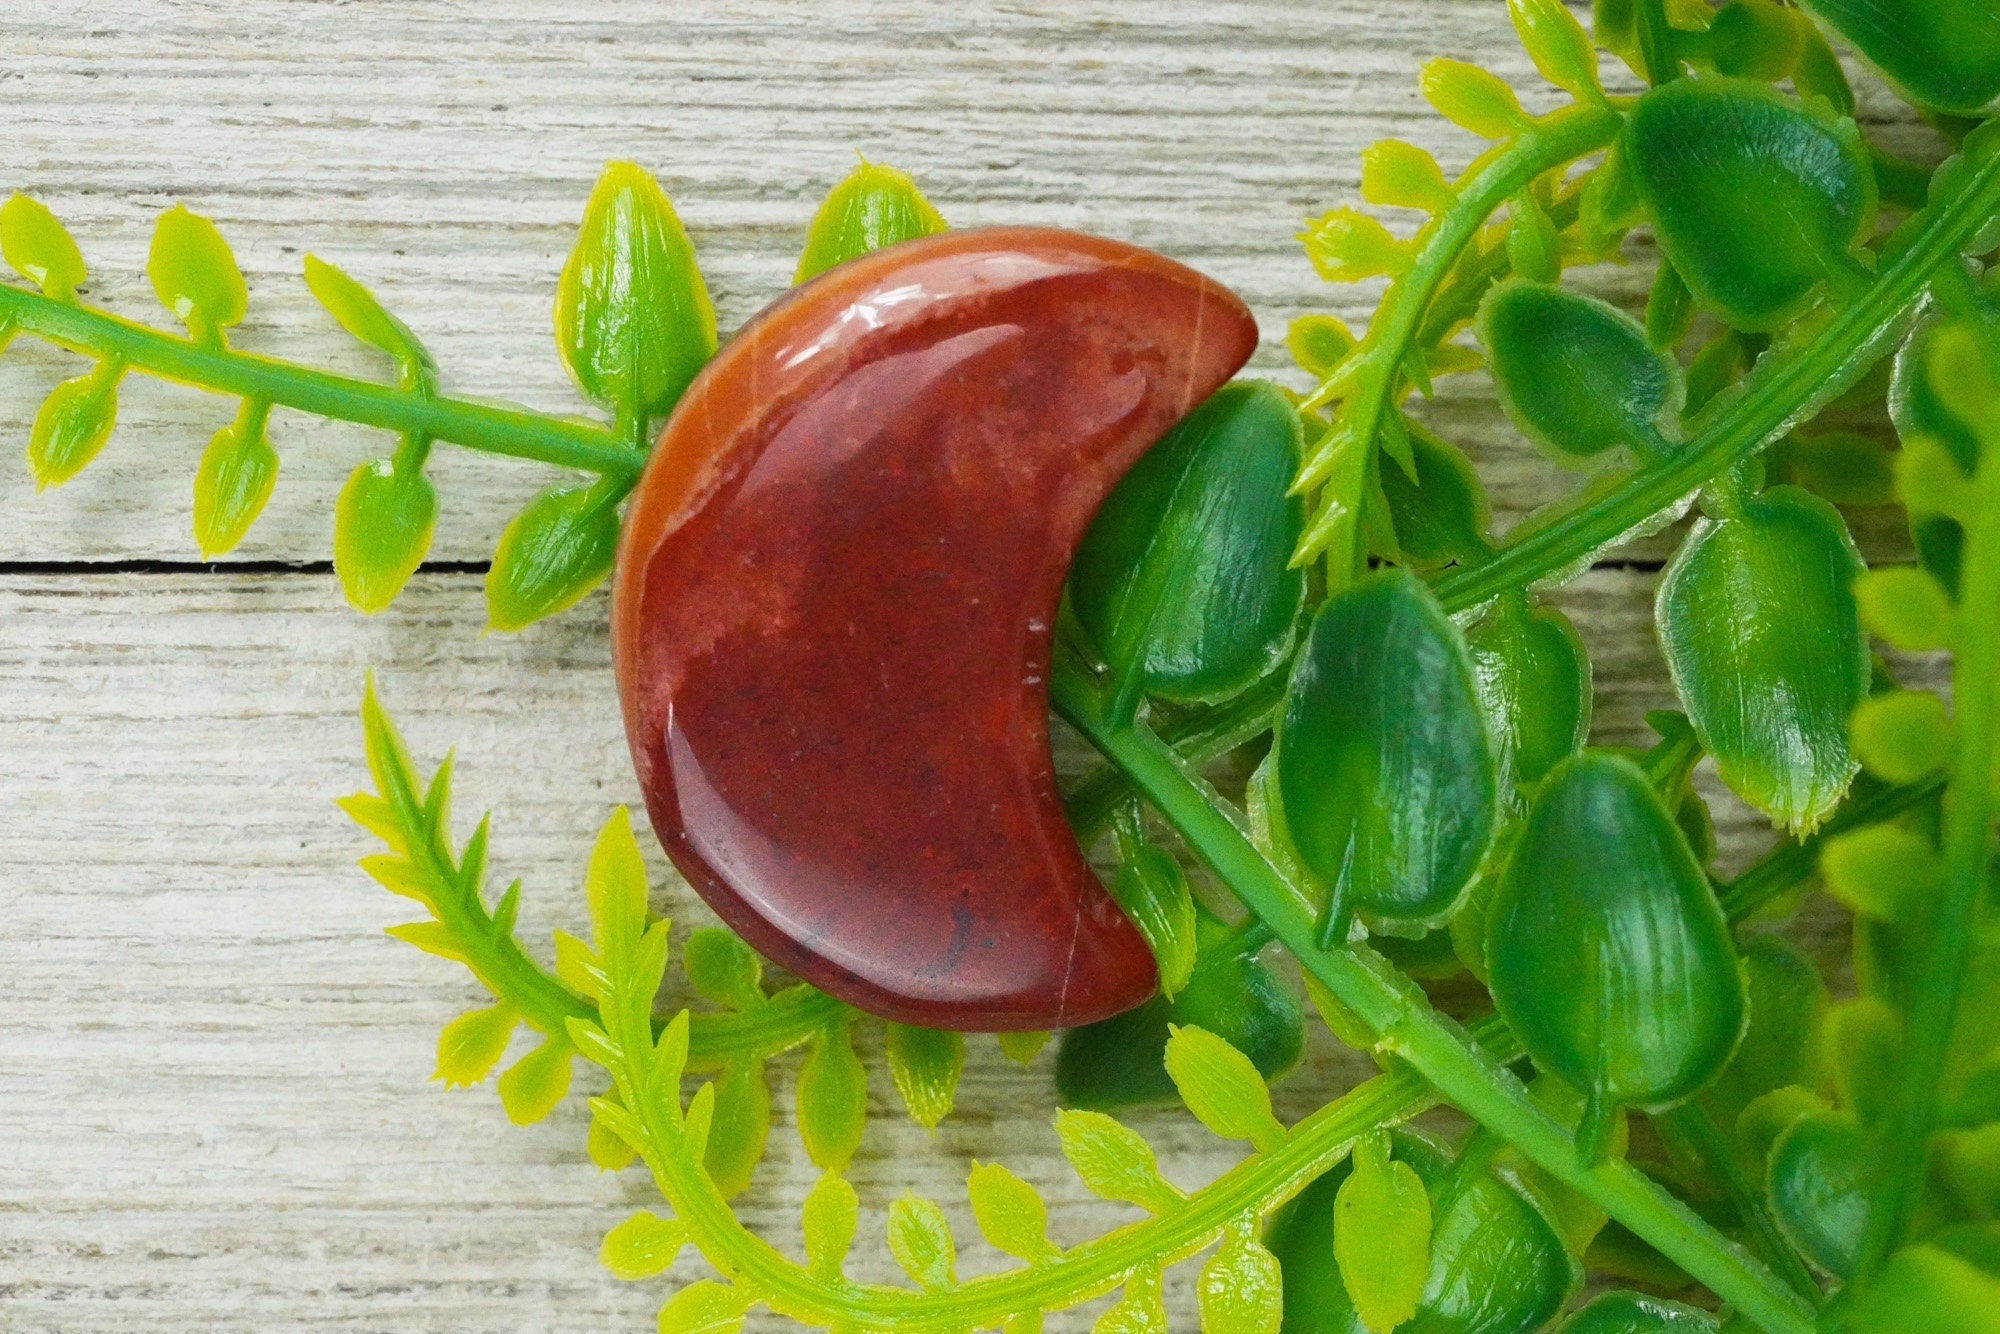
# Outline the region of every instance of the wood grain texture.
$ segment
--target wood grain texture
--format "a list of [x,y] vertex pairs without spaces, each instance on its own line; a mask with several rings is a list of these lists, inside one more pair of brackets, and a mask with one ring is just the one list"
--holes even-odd
[[[480,998],[464,975],[379,934],[407,914],[351,867],[368,844],[328,803],[363,782],[355,702],[370,665],[422,758],[459,746],[462,812],[496,808],[495,870],[525,877],[530,935],[580,923],[579,869],[593,829],[633,788],[612,693],[600,598],[519,638],[482,637],[477,573],[427,572],[383,618],[352,616],[326,573],[332,496],[349,467],[385,443],[361,430],[279,414],[284,473],[270,511],[235,557],[307,569],[91,570],[92,562],[192,562],[187,479],[227,404],[134,377],[105,457],[71,485],[37,497],[12,454],[0,462],[0,1239],[0,1327],[12,1331],[607,1331],[648,1329],[666,1284],[619,1285],[595,1263],[601,1232],[655,1195],[636,1173],[602,1176],[583,1157],[580,1093],[543,1126],[511,1128],[488,1088],[449,1094],[427,1083],[437,1026]],[[215,217],[235,243],[254,294],[241,345],[364,374],[381,371],[314,307],[296,273],[308,248],[362,275],[434,345],[451,389],[563,410],[579,406],[550,348],[548,301],[583,198],[603,159],[630,156],[661,173],[693,231],[727,329],[781,289],[814,202],[860,151],[913,170],[953,221],[1063,224],[1151,245],[1219,277],[1250,300],[1266,335],[1257,370],[1288,375],[1279,338],[1291,314],[1328,307],[1361,324],[1375,290],[1320,285],[1289,236],[1304,215],[1354,198],[1361,146],[1394,133],[1462,164],[1478,146],[1421,104],[1414,71],[1432,53],[1481,60],[1545,103],[1496,0],[1031,4],[489,0],[45,0],[0,14],[0,188],[35,192],[71,221],[94,265],[93,300],[165,324],[141,273],[153,214],[177,198]],[[970,1239],[960,1183],[969,1158],[1003,1161],[1049,1192],[1055,1237],[1080,1241],[1128,1216],[1083,1194],[1054,1149],[1047,1056],[1023,1073],[976,1039],[959,1107],[934,1140],[896,1114],[875,1050],[874,1118],[854,1173],[877,1239],[882,1206],[909,1186],[940,1196]],[[1639,741],[1642,711],[1671,702],[1648,628],[1650,573],[1607,568],[1565,595],[1597,657],[1600,740]],[[481,561],[505,519],[547,476],[531,466],[442,450],[438,561]],[[1481,463],[1503,522],[1551,494],[1559,476],[1511,436],[1476,376],[1444,384],[1430,415]],[[773,1156],[743,1201],[751,1225],[795,1249],[797,1201],[809,1179],[780,1079]],[[24,442],[37,401],[74,360],[22,339],[0,361],[0,438]],[[1135,1117],[1183,1184],[1203,1182],[1234,1157],[1183,1114]],[[1316,1032],[1304,1069],[1278,1090],[1282,1114],[1301,1115],[1364,1070]],[[1885,144],[1925,152],[1926,135],[1868,93],[1863,116]],[[684,924],[708,918],[657,858],[656,904]],[[1746,857],[1761,836],[1738,806],[1719,802],[1730,858]],[[1647,255],[1592,277],[1602,291],[1636,302]],[[867,1277],[894,1274],[879,1239],[858,1254]],[[1823,954],[1839,941],[1837,920],[1807,923]],[[1171,1294],[1185,1322],[1191,1268],[1180,1267]]]

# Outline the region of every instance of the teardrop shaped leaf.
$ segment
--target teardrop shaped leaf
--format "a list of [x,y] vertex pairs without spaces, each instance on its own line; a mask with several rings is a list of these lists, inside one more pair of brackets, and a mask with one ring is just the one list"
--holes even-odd
[[1363,1137],[1353,1150],[1353,1169],[1335,1197],[1333,1248],[1348,1292],[1367,1327],[1385,1334],[1416,1314],[1430,1265],[1431,1205],[1423,1183],[1412,1167],[1391,1159],[1385,1133]]
[[1201,1271],[1196,1287],[1202,1334],[1279,1334],[1283,1315],[1282,1277],[1277,1259],[1244,1228],[1232,1231]]
[[1254,953],[1220,948],[1229,928],[1207,917],[1199,928],[1215,952],[1200,955],[1185,987],[1174,997],[1157,996],[1131,1011],[1062,1033],[1056,1059],[1055,1082],[1063,1106],[1102,1110],[1172,1101],[1178,1094],[1165,1066],[1166,1043],[1172,1026],[1196,1026],[1211,1032],[1245,1055],[1267,1081],[1279,1078],[1297,1063],[1303,1047],[1303,1012],[1295,992]]
[[639,420],[665,414],[716,348],[715,315],[688,237],[664,191],[650,174],[631,162],[609,163],[587,202],[578,238],[561,274],[555,304],[556,341],[565,364],[586,396],[613,409],[624,420]]
[[1197,925],[1196,908],[1184,871],[1170,853],[1151,842],[1142,842],[1129,849],[1114,876],[1110,893],[1146,941],[1155,956],[1162,994],[1171,999],[1185,985],[1195,965]]
[[1738,795],[1796,834],[1813,830],[1837,806],[1859,768],[1849,743],[1849,717],[1868,695],[1872,670],[1852,585],[1863,568],[1839,513],[1820,498],[1793,487],[1778,487],[1742,503],[1739,514],[1698,522],[1661,578],[1655,612],[1660,644],[1684,707],[1705,750],[1715,758],[1720,775]]
[[16,191],[0,208],[0,255],[19,273],[40,285],[44,294],[59,300],[69,300],[86,278],[86,268],[73,238],[43,203]]
[[1496,286],[1481,305],[1480,338],[1489,355],[1502,404],[1521,431],[1559,463],[1575,465],[1622,446],[1653,454],[1668,447],[1660,433],[1661,423],[1678,410],[1683,389],[1678,363],[1649,344],[1644,327],[1606,303],[1546,284],[1514,279]]
[[1059,1253],[1046,1236],[1046,1207],[1036,1189],[1005,1168],[995,1164],[975,1163],[968,1177],[968,1197],[978,1227],[988,1242],[1001,1252],[1034,1264]]
[[1762,933],[1750,936],[1741,948],[1749,1016],[1739,1048],[1716,1081],[1700,1097],[1718,1126],[1734,1127],[1748,1104],[1781,1087],[1795,1085],[1810,1087],[1818,1083],[1817,1032],[1829,995],[1813,961],[1776,934]]
[[334,564],[349,603],[369,615],[387,607],[428,553],[439,507],[435,488],[419,468],[398,468],[394,459],[381,457],[358,466],[341,489],[335,509]]
[[1270,1152],[1283,1144],[1287,1132],[1272,1114],[1268,1086],[1249,1058],[1216,1035],[1196,1026],[1173,1026],[1165,1050],[1165,1065],[1189,1110],[1211,1131],[1222,1138],[1250,1140],[1260,1151]]
[[600,1247],[600,1262],[617,1278],[627,1281],[637,1281],[657,1276],[667,1270],[688,1238],[686,1225],[676,1218],[662,1218],[642,1208],[607,1232]]
[[694,990],[704,998],[744,1013],[761,1008],[766,1000],[762,985],[762,961],[746,942],[727,929],[706,927],[691,932],[682,948],[682,966]]
[[1400,467],[1379,469],[1378,479],[1388,510],[1402,564],[1417,570],[1433,570],[1451,563],[1472,561],[1489,551],[1490,503],[1473,465],[1458,448],[1412,420],[1407,422],[1413,474]]
[[1225,385],[1148,451],[1109,494],[1079,548],[1070,573],[1070,594],[1077,616],[1119,677],[1154,695],[1182,702],[1212,698],[1238,690],[1271,669],[1289,645],[1304,586],[1302,571],[1287,568],[1304,520],[1302,502],[1286,494],[1298,469],[1302,438],[1297,413],[1275,387],[1264,381]]
[[1555,764],[1582,745],[1589,731],[1593,699],[1590,661],[1580,638],[1567,617],[1552,607],[1531,607],[1519,593],[1502,595],[1467,635],[1467,644],[1495,746],[1501,791],[1511,795],[1517,785],[1537,784]]
[[1587,1093],[1590,1103],[1579,1141],[1599,1142],[1617,1106],[1665,1106],[1689,1096],[1713,1078],[1730,1058],[1743,1030],[1747,1001],[1729,930],[1708,880],[1668,811],[1635,763],[1610,753],[1587,751],[1560,764],[1537,791],[1490,905],[1486,957],[1495,1004],[1540,1067]]
[[234,549],[266,505],[273,490],[279,469],[279,457],[267,437],[265,412],[247,404],[234,423],[215,432],[204,450],[193,483],[193,533],[204,560]]
[[771,1094],[762,1060],[746,1059],[733,1060],[716,1081],[714,1122],[704,1150],[703,1165],[716,1188],[725,1198],[735,1195],[748,1185],[755,1167],[763,1156],[771,1119]]
[[1337,911],[1359,908],[1384,920],[1432,923],[1450,913],[1475,874],[1492,838],[1497,792],[1495,769],[1464,641],[1426,586],[1406,571],[1385,571],[1364,579],[1323,606],[1296,661],[1278,731],[1275,778],[1286,830],[1302,864],[1328,890]]
[[858,1197],[852,1186],[836,1173],[830,1171],[822,1174],[805,1198],[802,1208],[802,1232],[807,1265],[816,1276],[822,1279],[838,1278],[858,1227]]
[[429,352],[405,323],[384,307],[371,290],[334,265],[309,253],[304,260],[304,278],[313,295],[345,330],[360,341],[390,354],[404,368],[406,377],[435,368]]
[[804,282],[845,261],[898,242],[947,230],[947,223],[907,174],[888,165],[864,162],[831,189],[812,219],[793,282]]
[[502,1056],[518,1021],[518,1015],[511,1006],[502,1003],[463,1014],[445,1026],[439,1037],[436,1068],[432,1077],[445,1083],[447,1087],[472,1085],[481,1081]]
[[912,1119],[932,1130],[951,1110],[966,1053],[962,1033],[917,1027],[891,1022],[886,1027],[886,1053],[894,1083]]
[[516,1125],[532,1124],[546,1118],[567,1094],[571,1080],[573,1047],[566,1037],[551,1035],[502,1074],[497,1083],[498,1092],[509,1119]]
[[146,271],[160,303],[182,320],[198,342],[214,342],[223,328],[240,323],[247,309],[247,288],[229,246],[211,220],[178,204],[160,215],[152,239]]
[[1791,1241],[1816,1266],[1842,1279],[1852,1276],[1866,1228],[1869,1209],[1870,1166],[1875,1152],[1859,1122],[1844,1113],[1819,1112],[1797,1119],[1776,1141],[1770,1155],[1767,1183],[1773,1214]]
[[1851,250],[1872,226],[1876,203],[1874,177],[1853,122],[1818,113],[1759,82],[1703,75],[1666,83],[1643,96],[1624,132],[1623,149],[1662,250],[1700,301],[1737,329],[1768,332],[1789,321],[1827,279],[1855,270]]
[[852,1047],[850,1023],[842,1021],[823,1029],[814,1041],[799,1071],[796,1097],[799,1132],[812,1162],[826,1172],[844,1171],[858,1146],[867,1117],[866,1071]]
[[1128,1277],[1119,1300],[1093,1323],[1092,1334],[1167,1334],[1168,1323],[1157,1269],[1151,1265],[1143,1265]]
[[550,486],[510,521],[501,536],[484,583],[489,624],[500,631],[515,631],[573,605],[607,576],[614,560],[620,524],[617,502],[626,485],[620,480],[605,480],[586,486]]
[[1055,1124],[1064,1154],[1086,1187],[1102,1198],[1135,1204],[1157,1215],[1175,1207],[1182,1196],[1161,1176],[1153,1150],[1140,1135],[1108,1116],[1085,1110],[1064,1110],[1057,1113]]
[[62,382],[52,390],[36,414],[25,456],[38,491],[68,481],[92,461],[108,440],[116,419],[118,383],[124,370],[121,363],[106,359],[82,375]]
[[1862,1334],[1991,1334],[2000,1305],[2000,1231],[1991,1222],[1961,1224],[1932,1235],[1921,1245],[1908,1246],[1892,1255],[1849,1309],[1853,1329]]
[[1715,1316],[1699,1309],[1663,1299],[1632,1292],[1611,1292],[1603,1294],[1572,1316],[1562,1327],[1561,1334],[1714,1334],[1720,1327]]
[[1978,112],[2000,94],[2000,12],[1981,0],[1803,0],[1805,7],[1831,26],[1915,101],[1934,110],[1971,115]]
[[925,1288],[938,1291],[955,1285],[956,1250],[949,1226],[936,1201],[906,1193],[891,1203],[888,1218],[888,1245],[892,1255],[907,1274]]

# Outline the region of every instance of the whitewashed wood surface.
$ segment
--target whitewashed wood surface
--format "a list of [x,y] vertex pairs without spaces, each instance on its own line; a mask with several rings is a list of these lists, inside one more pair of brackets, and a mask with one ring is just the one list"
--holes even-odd
[[[324,564],[338,480],[382,439],[281,413],[273,431],[286,461],[272,509],[236,556],[204,569],[187,538],[188,476],[225,403],[133,376],[122,393],[121,429],[101,460],[70,486],[37,496],[19,465],[0,466],[0,1327],[10,1331],[582,1331],[647,1329],[668,1284],[620,1285],[594,1259],[602,1232],[654,1194],[637,1173],[603,1176],[583,1158],[579,1095],[540,1127],[511,1128],[488,1089],[448,1093],[427,1082],[436,1027],[479,998],[465,975],[381,936],[403,907],[351,869],[367,842],[328,803],[363,783],[354,704],[371,665],[423,757],[459,746],[463,812],[496,809],[495,869],[526,877],[532,930],[582,919],[576,879],[591,833],[613,804],[634,798],[612,693],[601,598],[520,637],[482,637],[478,568],[507,514],[547,479],[533,466],[440,450],[438,562],[389,613],[368,621],[345,610]],[[1422,106],[1413,75],[1431,53],[1480,59],[1541,100],[1497,0],[1042,3],[719,3],[393,0],[21,0],[0,14],[0,190],[27,189],[71,221],[94,268],[88,296],[141,318],[160,318],[141,272],[153,214],[177,198],[215,217],[235,243],[253,294],[240,345],[367,374],[372,365],[312,304],[296,274],[309,248],[362,275],[434,345],[451,389],[565,410],[579,406],[551,353],[547,302],[581,202],[604,159],[630,156],[660,173],[690,226],[727,328],[781,289],[815,199],[863,153],[911,169],[954,222],[1053,222],[1144,242],[1216,274],[1251,300],[1267,334],[1255,368],[1283,375],[1282,327],[1299,310],[1332,307],[1360,324],[1373,291],[1320,286],[1290,238],[1302,217],[1354,197],[1359,148],[1394,133],[1462,163],[1476,147]],[[909,1186],[944,1197],[969,1241],[959,1185],[970,1157],[1004,1161],[1049,1191],[1057,1239],[1079,1241],[1125,1216],[1083,1194],[1054,1150],[1047,1056],[1025,1073],[976,1040],[957,1113],[932,1140],[881,1098],[853,1177],[876,1208]],[[1671,702],[1646,626],[1652,545],[1568,595],[1597,652],[1602,738],[1636,741],[1642,711]],[[1548,495],[1556,477],[1511,438],[1470,377],[1432,411],[1482,462],[1503,518]],[[780,1087],[773,1156],[742,1202],[747,1219],[788,1248],[809,1174]],[[75,360],[20,338],[0,361],[0,439],[23,442],[39,397]],[[1182,1182],[1207,1180],[1234,1156],[1176,1113],[1138,1118]],[[1278,1101],[1295,1116],[1345,1086],[1360,1068],[1320,1033]],[[657,902],[684,923],[704,914],[657,858]],[[1884,141],[1919,149],[1921,136],[1872,96],[1865,107]],[[1642,291],[1644,253],[1600,278],[1614,295]],[[872,1277],[892,1273],[879,1242],[858,1256]],[[1733,856],[1755,836],[1730,822]]]

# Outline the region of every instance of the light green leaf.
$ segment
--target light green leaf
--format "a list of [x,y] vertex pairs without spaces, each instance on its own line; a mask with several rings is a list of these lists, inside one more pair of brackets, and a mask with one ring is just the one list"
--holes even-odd
[[369,289],[334,265],[308,253],[304,261],[304,278],[313,295],[345,330],[360,341],[392,355],[403,369],[406,387],[412,387],[435,369],[428,351],[406,324],[386,309]]
[[242,275],[228,245],[210,219],[194,213],[179,203],[159,216],[152,240],[146,270],[159,301],[187,325],[196,342],[218,344],[223,329],[241,322],[247,307],[247,289]]
[[890,1204],[887,1225],[889,1250],[901,1268],[924,1288],[935,1291],[949,1288],[956,1285],[955,1267],[956,1251],[949,1227],[941,1209],[935,1201],[907,1193]]
[[700,928],[690,933],[682,948],[682,966],[696,992],[708,1000],[740,1012],[761,1008],[766,999],[761,984],[763,962],[749,946],[732,932],[719,928]]
[[518,1019],[518,1013],[504,1002],[462,1015],[445,1026],[439,1037],[436,1069],[432,1077],[450,1086],[468,1086],[482,1081],[504,1052]]
[[711,1081],[700,1085],[689,1100],[682,1119],[680,1150],[686,1161],[704,1163],[708,1151],[710,1135],[713,1128],[716,1102],[715,1083]]
[[803,1201],[802,1226],[807,1266],[821,1281],[837,1281],[840,1277],[843,1263],[852,1245],[858,1222],[858,1199],[854,1190],[837,1172],[829,1170],[821,1176]]
[[1943,767],[1949,760],[1954,740],[1954,729],[1941,697],[1926,690],[1898,690],[1867,698],[1855,712],[1851,724],[1855,750],[1863,765],[1873,774],[1891,783],[1912,784]]
[[800,1069],[796,1096],[798,1128],[812,1163],[828,1172],[844,1171],[858,1146],[867,1116],[866,1071],[853,1049],[849,1021],[842,1020],[827,1026],[816,1036]]
[[266,433],[268,405],[246,399],[234,423],[215,432],[203,451],[193,483],[193,532],[204,561],[234,549],[265,506],[275,486],[280,460]]
[[2000,1228],[1988,1222],[1954,1226],[1927,1238],[1924,1244],[1907,1247],[1891,1256],[1850,1309],[1855,1334],[1992,1334],[2000,1310]]
[[700,1280],[679,1291],[660,1311],[658,1322],[659,1334],[734,1334],[742,1328],[744,1315],[755,1299],[741,1288],[708,1280]]
[[586,870],[584,886],[598,952],[609,964],[620,948],[635,939],[644,927],[647,911],[648,885],[644,863],[633,834],[628,810],[621,805],[607,818],[596,837]]
[[40,286],[44,294],[57,300],[72,301],[75,289],[86,280],[86,268],[74,239],[44,204],[16,191],[0,208],[0,253],[11,267]]
[[762,1158],[770,1124],[771,1096],[762,1060],[741,1057],[730,1064],[716,1081],[715,1123],[706,1148],[704,1164],[718,1191],[729,1198],[748,1185],[754,1168]]
[[974,1163],[968,1177],[968,1194],[976,1223],[985,1239],[998,1250],[1032,1264],[1052,1257],[1059,1253],[1046,1236],[1046,1208],[1037,1190],[1001,1165]]
[[1310,313],[1293,318],[1288,327],[1286,345],[1297,364],[1309,375],[1322,380],[1333,374],[1356,345],[1357,340],[1346,324],[1335,315],[1321,313]]
[[616,1172],[630,1165],[637,1158],[637,1151],[619,1127],[624,1126],[637,1135],[636,1127],[629,1125],[630,1114],[618,1104],[614,1095],[590,1099],[592,1114],[587,1133],[586,1153],[601,1171]]
[[831,189],[810,223],[794,280],[800,284],[839,264],[869,252],[901,241],[945,231],[948,225],[907,174],[891,166],[864,162]]
[[108,440],[116,419],[117,387],[124,370],[123,362],[106,358],[83,375],[61,382],[45,399],[33,422],[26,457],[37,491],[66,482],[90,463]]
[[485,596],[490,627],[505,632],[515,631],[568,608],[597,586],[612,569],[620,525],[618,502],[630,485],[625,478],[607,478],[587,486],[552,486],[541,491],[504,529],[485,579]]
[[1354,1149],[1353,1170],[1340,1188],[1335,1200],[1334,1251],[1347,1289],[1365,1325],[1376,1334],[1385,1334],[1415,1316],[1430,1266],[1431,1207],[1423,1182],[1410,1165],[1390,1159],[1386,1132],[1365,1136]]
[[1822,846],[1820,864],[1827,891],[1856,913],[1880,922],[1917,922],[1928,907],[1933,893],[1944,879],[1944,861],[1928,839],[1913,831],[1888,824],[1877,824],[1833,836]]
[[620,1280],[635,1281],[657,1276],[669,1268],[688,1238],[687,1226],[677,1218],[661,1218],[649,1210],[640,1209],[606,1233],[600,1249],[600,1259],[605,1268]]
[[541,1121],[562,1101],[570,1085],[572,1047],[567,1038],[552,1035],[503,1074],[498,1081],[498,1089],[503,1106],[510,1120],[518,1126]]
[[1597,54],[1589,36],[1562,0],[1508,0],[1509,14],[1521,42],[1543,77],[1580,100],[1600,99],[1602,94],[1597,71]]
[[1102,1113],[1076,1110],[1058,1111],[1055,1123],[1064,1154],[1087,1188],[1103,1198],[1131,1203],[1158,1215],[1177,1207],[1184,1196],[1161,1176],[1153,1150],[1138,1134]]
[[1423,65],[1418,82],[1423,95],[1445,118],[1479,136],[1496,140],[1510,138],[1528,125],[1528,119],[1512,89],[1499,78],[1481,67],[1441,56]]
[[1268,1086],[1249,1058],[1212,1033],[1196,1026],[1172,1026],[1166,1048],[1164,1063],[1188,1107],[1212,1132],[1224,1138],[1249,1140],[1261,1151],[1269,1152],[1283,1145],[1287,1132],[1271,1112]]
[[1127,1278],[1120,1300],[1100,1316],[1092,1326],[1092,1334],[1167,1334],[1168,1322],[1161,1291],[1159,1271],[1154,1265],[1142,1265]]
[[555,970],[560,981],[586,999],[601,1003],[605,981],[601,961],[588,944],[559,928],[554,932]]
[[1184,872],[1170,853],[1151,842],[1137,842],[1129,849],[1112,881],[1111,895],[1146,940],[1156,959],[1162,993],[1171,998],[1185,986],[1195,966],[1197,920],[1193,898]]
[[1953,602],[1931,572],[1917,565],[1903,565],[1870,570],[1855,583],[1853,591],[1862,618],[1868,628],[1897,648],[1907,652],[1923,652],[1947,647],[1955,630],[1956,612]]
[[[1378,205],[1409,208],[1432,213],[1443,212],[1456,198],[1437,161],[1427,150],[1397,139],[1383,139],[1372,144],[1362,152],[1360,192],[1364,201]],[[1294,321],[1293,329],[1299,329],[1300,321]]]
[[358,466],[341,489],[335,508],[334,564],[349,603],[362,612],[372,614],[386,608],[424,559],[430,547],[438,511],[437,491],[419,467],[398,467],[395,459],[377,458]]
[[1276,1257],[1254,1238],[1247,1227],[1233,1228],[1199,1275],[1197,1297],[1203,1334],[1278,1334],[1284,1317],[1282,1274]]
[[1051,1034],[1045,1030],[1005,1032],[995,1035],[1002,1052],[1008,1059],[1024,1066],[1030,1064],[1048,1040]]
[[559,280],[555,308],[556,341],[563,360],[586,396],[615,410],[621,420],[637,421],[665,414],[716,348],[715,316],[689,240],[667,196],[650,174],[631,162],[612,162],[606,167],[588,201],[578,237]]
[[886,1025],[886,1052],[894,1084],[913,1120],[932,1130],[951,1110],[965,1055],[962,1033],[922,1028],[891,1022]]

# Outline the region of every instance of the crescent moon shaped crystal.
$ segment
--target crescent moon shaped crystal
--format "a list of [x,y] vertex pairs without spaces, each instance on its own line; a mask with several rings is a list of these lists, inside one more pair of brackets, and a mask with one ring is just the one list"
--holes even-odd
[[1088,1023],[1141,1003],[1157,985],[1152,955],[1084,861],[1059,804],[1047,733],[1047,672],[1061,587],[1077,543],[1105,494],[1145,450],[1248,360],[1258,334],[1244,303],[1218,284],[1147,250],[1070,232],[998,227],[928,236],[859,258],[797,289],[753,319],[699,376],[673,413],[633,500],[619,549],[612,632],[628,737],[652,821],[673,861],[726,923],[772,959],[828,992],[897,1022],[969,1030],[1043,1029]]

